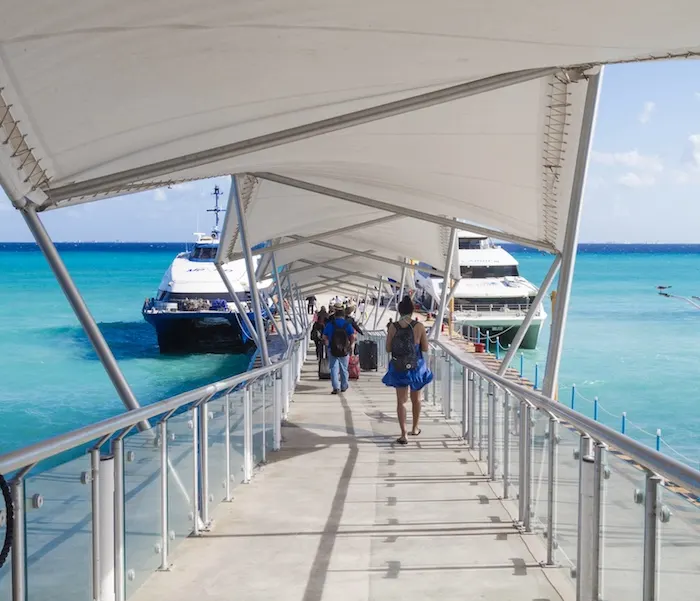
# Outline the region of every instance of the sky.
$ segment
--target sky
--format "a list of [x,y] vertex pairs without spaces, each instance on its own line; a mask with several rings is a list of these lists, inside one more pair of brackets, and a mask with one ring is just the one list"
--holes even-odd
[[[607,68],[603,81],[584,202],[580,238],[582,242],[700,242],[700,79],[700,60],[679,60],[611,66]],[[217,178],[53,211],[43,215],[46,226],[55,241],[188,241],[195,231],[209,230],[213,218],[204,211],[212,205],[211,193],[215,184],[228,191],[228,178]],[[0,190],[0,241],[30,241],[31,237],[20,216]]]

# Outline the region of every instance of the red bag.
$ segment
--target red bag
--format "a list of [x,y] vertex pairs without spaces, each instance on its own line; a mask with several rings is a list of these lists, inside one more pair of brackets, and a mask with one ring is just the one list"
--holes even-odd
[[354,354],[349,357],[348,372],[349,378],[353,380],[358,380],[360,373],[360,367],[359,356]]

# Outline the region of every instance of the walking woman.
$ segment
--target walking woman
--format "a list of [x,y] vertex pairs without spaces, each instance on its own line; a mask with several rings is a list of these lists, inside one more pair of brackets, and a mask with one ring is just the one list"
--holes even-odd
[[401,435],[395,442],[402,445],[407,445],[406,410],[405,404],[410,396],[412,408],[412,427],[409,435],[416,436],[420,434],[419,422],[421,407],[421,390],[434,379],[422,355],[430,349],[425,326],[413,318],[414,306],[409,296],[404,296],[399,305],[400,318],[389,327],[386,343],[386,350],[392,354],[388,370],[382,381],[385,385],[396,388],[397,402],[397,412]]

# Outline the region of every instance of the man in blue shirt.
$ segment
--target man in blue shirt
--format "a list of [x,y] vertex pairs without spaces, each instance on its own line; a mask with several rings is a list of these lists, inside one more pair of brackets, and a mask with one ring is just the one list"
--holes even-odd
[[348,390],[348,369],[350,349],[355,337],[355,331],[351,323],[343,317],[343,305],[338,304],[334,307],[336,317],[329,320],[323,331],[323,339],[329,350],[329,366],[331,375],[332,395]]

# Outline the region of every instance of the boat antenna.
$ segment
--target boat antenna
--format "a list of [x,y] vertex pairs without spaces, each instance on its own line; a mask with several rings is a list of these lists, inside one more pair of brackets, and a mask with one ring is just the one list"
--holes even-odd
[[212,193],[215,199],[215,204],[214,208],[208,209],[207,208],[207,212],[211,212],[215,213],[215,225],[211,233],[216,237],[220,233],[219,222],[219,214],[226,211],[224,209],[219,207],[219,197],[223,194],[220,190],[219,186],[217,185]]

